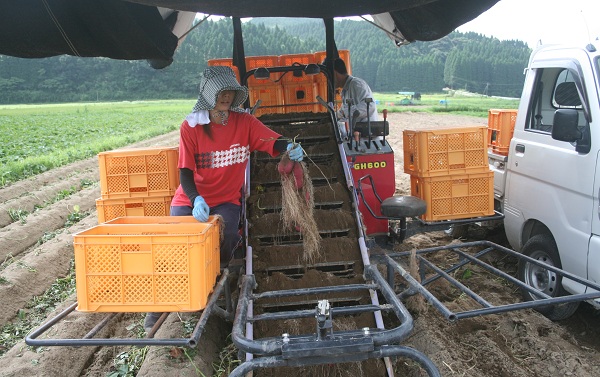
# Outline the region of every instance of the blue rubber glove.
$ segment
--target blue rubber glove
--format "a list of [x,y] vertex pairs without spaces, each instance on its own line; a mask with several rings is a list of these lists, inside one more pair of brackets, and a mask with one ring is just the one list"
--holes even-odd
[[192,213],[194,218],[198,221],[201,222],[205,222],[208,220],[210,211],[209,207],[202,196],[197,196],[194,201],[194,205]]
[[300,144],[295,144],[289,143],[287,146],[287,151],[289,151],[289,156],[292,161],[302,161],[303,159],[303,150]]

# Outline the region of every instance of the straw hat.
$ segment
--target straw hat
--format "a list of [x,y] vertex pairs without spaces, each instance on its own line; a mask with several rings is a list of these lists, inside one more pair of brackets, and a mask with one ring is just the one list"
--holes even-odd
[[232,111],[241,112],[245,111],[238,107],[244,103],[248,96],[248,89],[237,82],[236,77],[232,69],[226,66],[211,66],[204,70],[199,86],[199,93],[198,100],[193,109],[193,112],[204,110],[211,110],[215,108],[218,95],[222,90],[234,90],[236,93],[231,106]]

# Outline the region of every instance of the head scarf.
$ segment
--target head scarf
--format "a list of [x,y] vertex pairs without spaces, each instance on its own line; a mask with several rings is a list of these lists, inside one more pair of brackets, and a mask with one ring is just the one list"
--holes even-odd
[[237,112],[245,112],[239,106],[244,103],[248,96],[248,89],[237,82],[236,77],[232,69],[226,66],[213,66],[207,68],[203,74],[199,86],[199,93],[198,100],[192,111],[197,112],[203,110],[211,110],[215,108],[217,102],[217,98],[220,92],[226,90],[233,90],[236,92],[230,110]]

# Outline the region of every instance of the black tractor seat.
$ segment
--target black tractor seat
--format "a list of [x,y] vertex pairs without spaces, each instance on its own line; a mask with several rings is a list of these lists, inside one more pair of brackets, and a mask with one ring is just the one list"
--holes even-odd
[[420,198],[413,196],[392,196],[382,201],[381,206],[381,214],[391,219],[403,219],[409,217],[417,217],[425,214],[427,207],[426,202]]

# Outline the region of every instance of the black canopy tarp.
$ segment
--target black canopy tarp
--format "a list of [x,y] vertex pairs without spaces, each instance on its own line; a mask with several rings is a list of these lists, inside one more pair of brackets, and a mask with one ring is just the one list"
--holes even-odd
[[0,54],[29,58],[39,58],[65,54],[87,57],[100,56],[118,59],[170,59],[177,46],[177,39],[159,13],[157,8],[118,0],[17,0],[0,0]]
[[173,17],[163,18],[156,7],[235,17],[297,17],[324,18],[389,13],[395,24],[394,29],[402,34],[406,41],[427,41],[441,38],[493,6],[498,0],[299,0],[292,1],[272,0],[43,0],[0,0],[0,54],[29,58],[38,58],[64,54],[79,56],[99,56],[111,58],[132,60],[145,59],[171,61],[177,46],[177,38],[171,31],[173,27]]

